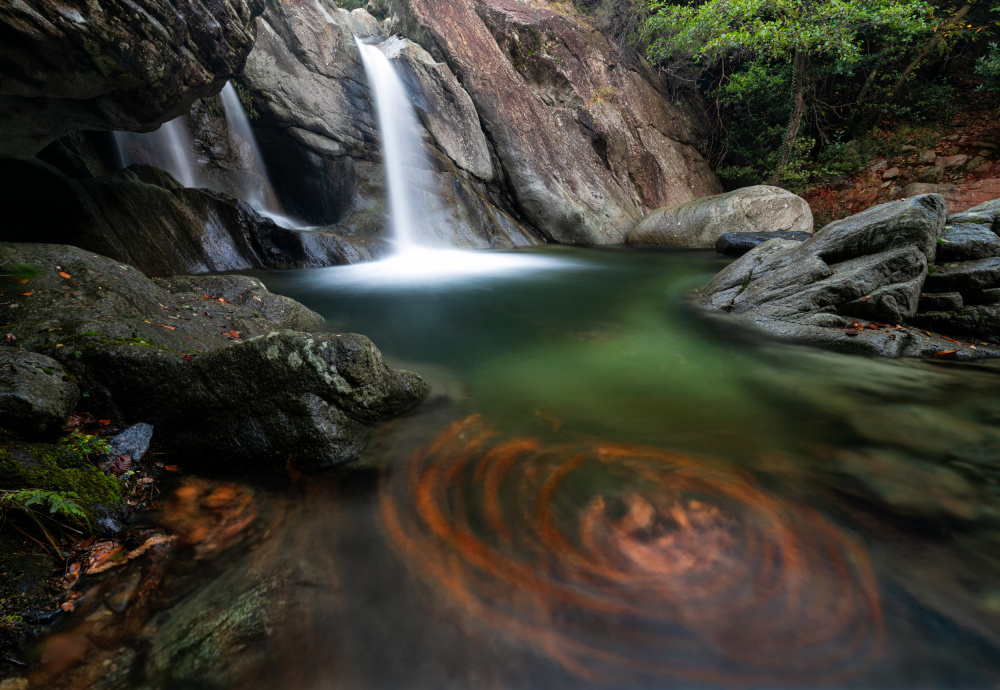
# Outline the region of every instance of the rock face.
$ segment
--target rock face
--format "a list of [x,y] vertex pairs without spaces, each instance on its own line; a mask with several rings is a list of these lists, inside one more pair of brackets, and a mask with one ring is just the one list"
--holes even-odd
[[[256,96],[255,105],[261,116],[253,124],[279,193],[291,213],[321,224],[336,224],[339,233],[369,237],[386,235],[386,194],[378,129],[371,96],[354,37],[386,39],[379,22],[362,10],[348,11],[305,0],[292,0],[271,5],[259,22],[259,39],[240,78]],[[543,238],[520,222],[503,196],[502,173],[495,163],[473,103],[446,64],[435,62],[425,50],[408,41],[394,41],[391,56],[420,116],[432,168],[408,171],[419,187],[443,201],[421,220],[422,239],[475,248],[523,246],[540,243]]]
[[196,277],[168,278],[152,282],[131,266],[69,246],[30,244],[0,245],[6,261],[37,264],[43,273],[29,282],[31,295],[23,296],[25,284],[3,287],[0,303],[1,340],[57,360],[87,394],[86,408],[124,423],[143,422],[155,424],[159,438],[166,445],[213,466],[237,463],[247,467],[283,467],[291,452],[300,468],[322,468],[353,458],[366,443],[371,425],[418,405],[428,390],[417,375],[387,368],[377,348],[364,336],[348,334],[312,334],[283,328],[317,328],[323,320],[292,300],[269,294],[255,279],[232,277]]
[[0,349],[0,425],[28,439],[39,439],[54,438],[61,433],[79,398],[79,389],[57,361],[40,354],[8,347]]
[[[928,262],[933,262],[946,219],[945,202],[938,194],[884,204],[826,226],[802,244],[778,239],[766,242],[728,266],[700,291],[699,301],[707,310],[731,314],[743,321],[780,337],[844,350],[893,356],[941,354],[970,359],[985,356],[1000,356],[1000,348],[985,345],[975,349],[940,338],[893,327],[911,320],[916,314],[926,277],[929,289],[933,282],[928,276]],[[941,280],[934,275],[933,293],[968,288],[981,289],[1000,283],[1000,266],[986,265],[999,259],[983,259]]]
[[911,321],[923,328],[953,335],[996,341],[1000,341],[1000,236],[1000,200],[986,201],[966,212],[949,216],[938,249],[938,263],[932,266],[924,286],[919,312]]
[[7,2],[0,6],[0,121],[4,135],[0,139],[0,156],[31,156],[52,141],[72,131],[89,129],[147,131],[187,111],[194,99],[219,92],[227,79],[240,69],[255,40],[254,18],[264,10],[264,0],[139,0],[135,2],[113,1],[96,3]]
[[554,12],[544,0],[531,6],[512,0],[393,0],[391,29],[417,42],[436,59],[447,63],[471,98],[519,211],[552,240],[564,243],[622,243],[648,209],[679,203],[720,191],[719,186],[698,148],[702,116],[693,105],[674,106],[655,86],[655,79],[608,59],[615,53],[605,38],[585,24]]
[[628,244],[695,249],[714,249],[718,239],[726,233],[792,232],[811,233],[813,228],[812,212],[807,202],[791,192],[772,186],[759,185],[736,190],[728,193],[711,196],[655,210],[633,229],[628,238]]
[[342,236],[331,232],[288,230],[261,216],[244,202],[203,189],[185,189],[162,170],[139,165],[109,175],[87,179],[71,179],[35,160],[0,159],[0,176],[9,181],[0,202],[0,217],[4,217],[0,241],[69,243],[136,266],[148,275],[169,275],[177,273],[202,273],[267,267],[274,268],[325,266],[371,260],[386,250],[380,240]]

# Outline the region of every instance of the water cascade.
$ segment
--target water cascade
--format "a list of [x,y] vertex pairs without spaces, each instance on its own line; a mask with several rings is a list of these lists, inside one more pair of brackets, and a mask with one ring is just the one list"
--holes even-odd
[[407,179],[406,169],[426,167],[426,154],[418,135],[420,127],[404,86],[387,56],[381,48],[386,47],[391,48],[397,39],[391,39],[381,46],[365,43],[356,39],[362,60],[375,101],[375,107],[382,139],[383,158],[390,204],[390,220],[394,238],[400,251],[405,251],[417,244],[413,221],[418,204],[413,186]]
[[227,82],[221,93],[221,99],[231,137],[235,137],[237,146],[241,143],[246,146],[246,155],[242,156],[247,168],[254,173],[253,177],[246,176],[239,178],[244,199],[259,213],[272,219],[279,225],[301,230],[304,226],[283,214],[274,189],[267,172],[259,146],[241,102],[232,82]]
[[570,263],[546,257],[433,247],[421,233],[418,219],[434,218],[441,202],[432,194],[418,188],[412,181],[432,168],[421,137],[422,128],[404,85],[393,66],[390,56],[396,55],[405,44],[401,38],[393,37],[380,44],[368,43],[355,38],[373,97],[382,141],[382,152],[389,202],[389,220],[396,251],[392,257],[382,261],[338,268],[324,278],[324,282],[341,284],[345,289],[364,289],[402,283],[430,284],[544,268],[568,267]]
[[191,139],[183,116],[164,123],[156,131],[145,133],[115,131],[114,135],[121,167],[137,164],[146,164],[158,167],[168,172],[179,182],[187,187],[196,187],[199,182],[196,168],[193,160]]

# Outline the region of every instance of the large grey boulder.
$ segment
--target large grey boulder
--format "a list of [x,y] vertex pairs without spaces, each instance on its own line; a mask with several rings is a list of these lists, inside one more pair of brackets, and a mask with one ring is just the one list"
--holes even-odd
[[949,216],[937,250],[937,260],[946,262],[971,260],[1000,255],[1000,237],[993,230],[994,214],[986,212],[967,212]]
[[208,466],[234,465],[283,468],[290,453],[301,468],[323,468],[355,457],[366,442],[373,424],[418,405],[428,389],[417,375],[388,368],[374,344],[364,336],[349,334],[312,334],[287,328],[319,328],[323,318],[293,301],[269,293],[255,279],[230,276],[182,277],[151,280],[129,265],[67,245],[4,244],[0,248],[7,262],[36,264],[42,273],[25,284],[0,285],[0,339],[57,360],[87,395],[84,408],[122,423],[146,422],[155,425],[160,443]]
[[218,93],[231,75],[240,69],[255,40],[255,17],[264,10],[264,0],[108,0],[94,3],[0,2],[0,138],[0,156],[31,156],[59,137],[77,130],[123,130],[150,131],[163,122],[185,113],[196,98]]
[[68,417],[73,411],[79,397],[79,391],[72,379],[58,362],[46,356],[12,347],[0,347],[0,426],[16,433],[27,439],[43,439],[56,437],[63,431]]
[[[825,227],[802,244],[779,240],[766,242],[731,264],[698,293],[701,305],[711,311],[729,314],[746,323],[783,338],[842,350],[893,356],[909,355],[926,356],[953,349],[947,340],[910,331],[901,325],[917,313],[921,292],[946,219],[945,201],[938,195],[927,195],[881,205]],[[1000,355],[1000,348],[961,349],[961,359]],[[926,292],[948,292],[942,285]]]
[[5,181],[4,195],[0,196],[0,241],[59,243],[72,244],[137,267],[148,275],[218,272],[262,268],[318,267],[372,260],[385,252],[388,245],[377,239],[344,236],[327,230],[303,231],[283,228],[261,215],[244,202],[209,190],[184,188],[164,171],[140,164],[102,177],[73,180],[40,161],[29,159],[0,159],[0,175]]
[[628,235],[628,244],[695,249],[713,249],[721,236],[727,233],[799,232],[812,233],[813,219],[810,207],[805,200],[790,192],[773,186],[759,185],[699,199],[655,210],[643,219]]

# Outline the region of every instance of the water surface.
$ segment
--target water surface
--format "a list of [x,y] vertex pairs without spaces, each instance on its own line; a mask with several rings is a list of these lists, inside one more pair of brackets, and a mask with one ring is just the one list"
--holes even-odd
[[685,295],[720,269],[725,261],[711,254],[551,248],[514,254],[518,268],[431,281],[355,267],[260,273],[270,289],[297,299],[327,317],[331,330],[363,332],[374,340],[390,363],[421,373],[434,391],[423,407],[378,429],[364,457],[352,467],[282,489],[256,491],[260,515],[252,539],[206,567],[175,567],[166,604],[139,635],[145,655],[135,662],[130,687],[375,688],[993,688],[1000,687],[1000,471],[1000,368],[992,364],[880,360],[775,343],[692,312]]

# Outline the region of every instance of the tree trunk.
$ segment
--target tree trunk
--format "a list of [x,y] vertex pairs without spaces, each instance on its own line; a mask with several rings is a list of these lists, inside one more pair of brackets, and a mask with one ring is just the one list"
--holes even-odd
[[773,184],[780,185],[784,170],[789,161],[805,109],[804,97],[805,51],[796,50],[794,57],[794,79],[793,108],[788,128],[781,152],[779,163],[774,176]]
[[973,2],[967,2],[958,11],[954,17],[939,26],[933,37],[926,43],[916,57],[904,70],[900,78],[896,83],[889,96],[890,100],[895,100],[910,76],[928,54],[944,40],[944,29],[960,22],[971,9]]

